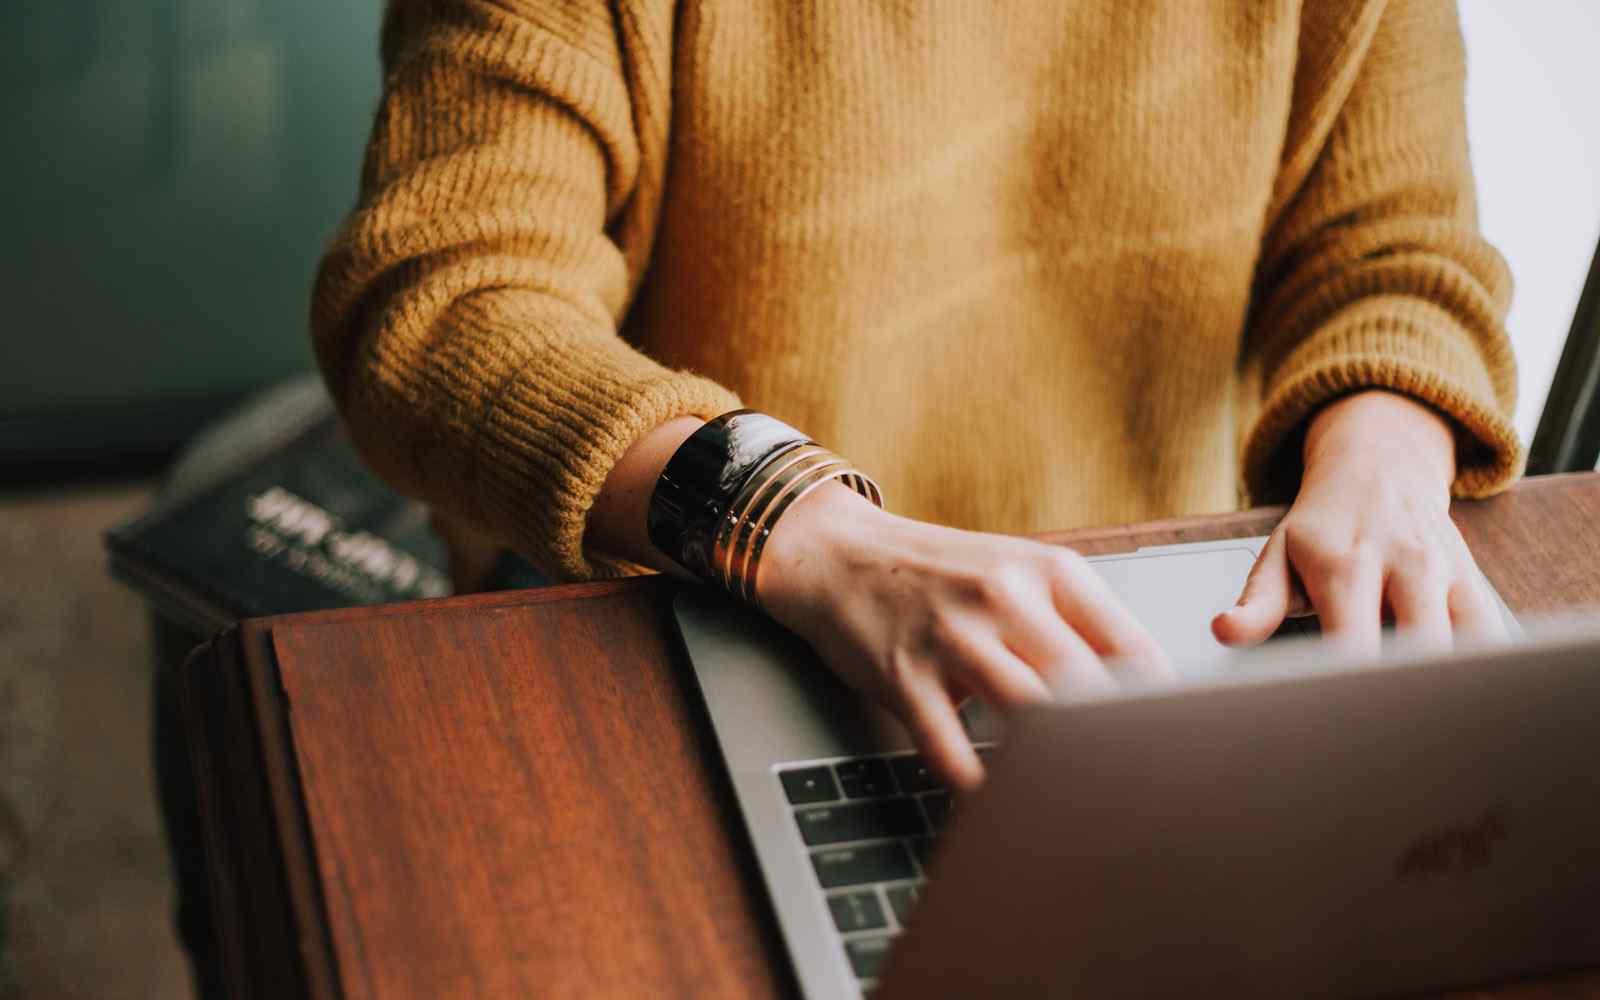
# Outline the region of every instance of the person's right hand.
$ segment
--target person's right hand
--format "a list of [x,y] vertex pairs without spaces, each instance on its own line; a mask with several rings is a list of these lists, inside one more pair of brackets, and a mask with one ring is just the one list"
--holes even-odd
[[970,790],[982,780],[983,769],[958,716],[959,699],[973,692],[1002,710],[1051,700],[1051,687],[1067,692],[1096,690],[1113,684],[1105,660],[1159,676],[1171,675],[1166,656],[1085,560],[1069,549],[1015,537],[965,531],[916,521],[881,511],[840,484],[830,482],[794,504],[775,527],[762,559],[756,584],[761,603],[774,618],[809,642],[826,664],[859,691],[877,700],[901,718],[932,767],[958,790]]

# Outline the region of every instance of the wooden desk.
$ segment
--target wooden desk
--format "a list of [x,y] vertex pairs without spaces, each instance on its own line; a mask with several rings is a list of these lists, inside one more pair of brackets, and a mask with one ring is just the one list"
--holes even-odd
[[[795,995],[791,974],[668,611],[669,581],[647,578],[247,622],[220,635],[188,661],[183,683],[227,971],[241,997],[617,996],[773,997]],[[1455,514],[1479,561],[1512,608],[1520,614],[1600,602],[1600,474],[1533,480],[1490,502],[1458,505]],[[1088,553],[1268,533],[1282,510],[1268,510],[1047,536]],[[1468,995],[1531,998],[1600,996],[1600,970]]]

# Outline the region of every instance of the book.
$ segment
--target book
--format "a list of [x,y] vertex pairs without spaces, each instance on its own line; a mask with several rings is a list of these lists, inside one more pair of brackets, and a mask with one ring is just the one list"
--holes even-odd
[[294,382],[254,402],[199,438],[175,467],[165,489],[147,513],[112,528],[106,535],[112,573],[141,592],[158,612],[193,631],[208,634],[240,618],[446,596],[451,592],[445,545],[430,529],[427,508],[393,490],[365,467],[318,381]]

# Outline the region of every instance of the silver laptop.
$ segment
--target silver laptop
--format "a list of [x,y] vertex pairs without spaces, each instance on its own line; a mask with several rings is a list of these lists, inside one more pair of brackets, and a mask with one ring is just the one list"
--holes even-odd
[[1147,549],[1093,563],[1180,666],[1179,684],[1025,713],[1013,734],[981,706],[967,714],[969,731],[990,765],[990,780],[955,823],[951,798],[924,766],[898,722],[843,687],[800,640],[710,591],[685,591],[674,608],[801,987],[807,998],[855,997],[877,985],[895,945],[896,985],[935,986],[941,995],[1232,993],[1360,995],[1471,981],[1600,959],[1600,793],[1600,635],[1520,649],[1515,669],[1503,669],[1504,652],[1451,659],[1447,668],[1411,671],[1418,658],[1391,653],[1384,669],[1356,669],[1301,639],[1239,655],[1211,638],[1210,618],[1235,600],[1264,538]]

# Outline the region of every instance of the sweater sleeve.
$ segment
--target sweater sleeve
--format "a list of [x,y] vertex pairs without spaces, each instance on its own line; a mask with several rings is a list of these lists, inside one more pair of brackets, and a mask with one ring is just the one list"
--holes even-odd
[[1246,385],[1259,390],[1242,449],[1245,487],[1257,503],[1287,500],[1299,482],[1304,427],[1320,405],[1363,388],[1383,388],[1409,395],[1450,417],[1457,435],[1456,497],[1482,497],[1507,487],[1519,474],[1524,460],[1511,420],[1516,391],[1515,365],[1503,323],[1510,296],[1510,272],[1479,232],[1465,126],[1463,44],[1453,4],[1444,0],[1393,0],[1386,4],[1324,5],[1321,15],[1308,8],[1282,171],[1264,239],[1242,360]]
[[585,520],[608,473],[631,443],[660,422],[682,415],[712,416],[740,405],[733,393],[693,373],[669,370],[624,342],[617,329],[648,259],[664,167],[670,88],[671,3],[630,4],[617,16],[603,3],[460,0],[394,0],[383,29],[384,91],[367,151],[358,205],[336,234],[318,272],[311,310],[316,356],[357,446],[375,469],[401,489],[498,537],[554,576],[575,580],[617,575],[630,566],[584,547]]

